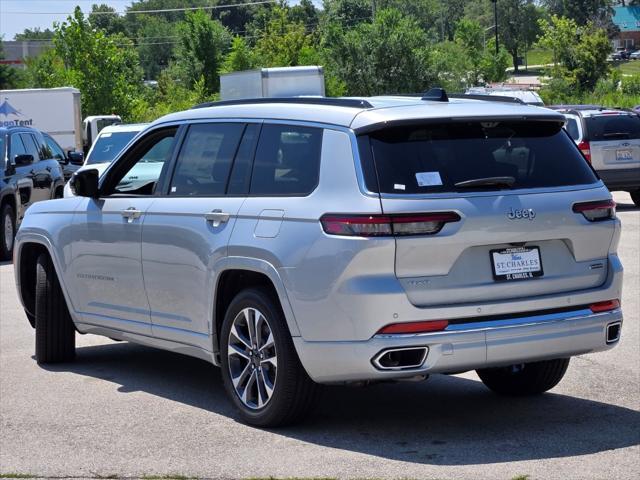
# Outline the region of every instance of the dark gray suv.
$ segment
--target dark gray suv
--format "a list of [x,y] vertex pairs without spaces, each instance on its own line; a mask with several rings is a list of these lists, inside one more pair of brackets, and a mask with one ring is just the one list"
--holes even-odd
[[54,157],[46,143],[41,132],[35,129],[26,127],[0,127],[0,167],[3,173],[0,179],[0,260],[7,260],[12,258],[15,233],[21,222],[27,208],[35,202],[61,197],[63,192],[64,180],[62,169],[59,163]]

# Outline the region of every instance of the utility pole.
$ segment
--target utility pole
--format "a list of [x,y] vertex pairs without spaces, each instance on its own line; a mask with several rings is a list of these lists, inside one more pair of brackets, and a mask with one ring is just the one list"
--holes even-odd
[[497,57],[499,53],[498,32],[498,23],[497,4],[497,0],[491,0],[494,6],[494,17],[495,37],[495,41],[496,57]]

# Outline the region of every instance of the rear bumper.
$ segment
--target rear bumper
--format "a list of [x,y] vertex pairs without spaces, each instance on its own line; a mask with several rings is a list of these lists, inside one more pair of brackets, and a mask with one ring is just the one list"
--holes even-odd
[[598,170],[598,174],[609,190],[632,190],[640,188],[640,168],[635,168],[633,169],[622,169]]
[[[556,358],[570,357],[581,354],[607,350],[616,345],[618,340],[607,344],[607,325],[623,322],[621,309],[594,314],[588,309],[567,312],[470,324],[451,325],[444,332],[410,335],[377,335],[366,341],[328,342],[308,342],[299,337],[293,339],[303,365],[314,382],[325,383],[393,379],[433,373],[450,373],[482,368]],[[378,370],[371,361],[384,350],[418,346],[427,347],[428,351],[423,363],[419,367],[403,370]]]

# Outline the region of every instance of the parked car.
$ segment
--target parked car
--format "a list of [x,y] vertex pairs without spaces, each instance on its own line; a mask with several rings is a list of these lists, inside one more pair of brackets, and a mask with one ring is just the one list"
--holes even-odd
[[[112,162],[121,152],[128,143],[149,124],[120,124],[104,127],[99,134],[89,151],[83,165],[79,170],[91,168],[97,170],[100,175],[110,166]],[[161,168],[162,164],[153,161],[153,151],[149,157],[146,162],[140,162],[135,170],[131,172],[128,179],[130,188],[134,190],[146,183],[152,183],[159,173],[154,170]],[[66,185],[64,191],[64,196],[67,197],[73,196],[70,186]]]
[[633,60],[635,60],[640,59],[640,50],[637,50],[629,54],[629,58]]
[[0,127],[0,166],[2,173],[0,180],[0,260],[8,260],[12,258],[15,233],[20,225],[28,207],[37,202],[62,196],[64,181],[63,173],[58,161],[54,159],[40,131],[29,127]]
[[65,182],[69,180],[74,173],[84,164],[84,157],[82,152],[74,151],[69,151],[65,152],[56,141],[55,139],[48,134],[43,132],[43,136],[46,144],[49,148],[52,154],[52,157],[58,161],[62,168]]
[[629,192],[635,205],[640,206],[640,117],[637,113],[625,110],[609,109],[602,107],[590,106],[566,106],[550,107],[565,114],[567,121],[565,128],[587,160],[597,172],[607,187],[611,190],[620,190]]
[[[408,97],[263,99],[215,103],[160,118],[135,139],[100,177],[94,168],[77,172],[71,181],[76,197],[35,205],[28,212],[17,237],[15,263],[17,290],[36,335],[36,359],[40,364],[74,359],[75,330],[143,344],[198,357],[221,367],[225,390],[245,421],[262,427],[293,423],[311,408],[319,384],[423,379],[432,374],[476,370],[484,384],[501,395],[534,395],[549,390],[561,380],[572,356],[611,349],[620,339],[622,268],[617,252],[620,227],[611,195],[562,129],[565,119],[560,113],[526,105],[451,98],[438,89],[421,99]],[[165,152],[153,186],[131,190],[124,179],[154,149]]]
[[473,87],[466,90],[465,94],[474,95],[504,96],[518,99],[526,104],[538,106],[544,106],[544,102],[538,93],[532,90],[526,89],[519,89],[511,87],[498,87]]

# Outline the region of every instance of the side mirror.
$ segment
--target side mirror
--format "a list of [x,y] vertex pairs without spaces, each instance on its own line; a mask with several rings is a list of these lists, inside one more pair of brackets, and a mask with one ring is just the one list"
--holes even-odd
[[67,153],[67,157],[70,163],[74,165],[83,165],[84,161],[84,154],[81,152],[74,151],[70,151]]
[[84,197],[95,198],[99,197],[99,191],[98,182],[99,174],[97,169],[89,169],[87,170],[81,170],[73,174],[72,178],[70,180],[70,188],[74,195]]
[[14,159],[16,165],[19,166],[29,165],[33,163],[34,159],[33,155],[27,154],[19,154],[21,155],[16,155]]

